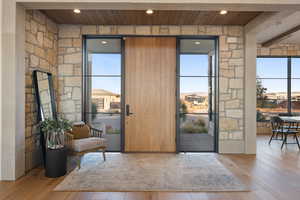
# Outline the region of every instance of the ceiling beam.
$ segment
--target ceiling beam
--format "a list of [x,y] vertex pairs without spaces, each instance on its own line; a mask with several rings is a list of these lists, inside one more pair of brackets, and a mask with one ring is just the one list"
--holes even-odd
[[285,18],[295,13],[295,11],[280,11],[282,12],[264,13],[260,14],[259,16],[255,18],[246,25],[245,26],[245,32],[251,32],[258,33],[264,30],[265,30],[271,26],[284,18]]
[[283,40],[284,39],[285,39],[291,35],[292,34],[300,30],[300,25],[297,26],[289,30],[274,37],[269,40],[266,41],[262,43],[262,47],[268,47],[278,42]]

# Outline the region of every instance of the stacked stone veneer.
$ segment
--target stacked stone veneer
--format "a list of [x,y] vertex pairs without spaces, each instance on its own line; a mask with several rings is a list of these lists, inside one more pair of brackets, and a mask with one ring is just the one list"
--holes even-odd
[[26,127],[25,134],[25,158],[26,162],[25,167],[27,171],[40,164],[41,162],[41,153],[39,141],[39,131],[37,127],[37,112],[34,88],[32,78],[32,74],[33,70],[37,69],[53,73],[54,83],[54,88],[57,95],[57,92],[57,46],[58,28],[56,24],[40,12],[28,10],[26,13],[26,22],[25,60],[26,86],[25,119],[26,119],[25,126]]
[[258,45],[257,51],[257,55],[260,56],[300,56],[300,44],[292,44],[278,43],[280,44],[276,44],[269,47],[263,47],[260,45]]
[[59,26],[59,33],[58,52],[59,86],[60,108],[60,113],[64,115],[64,117],[72,121],[81,121],[81,109],[82,99],[81,95],[82,87],[82,45],[81,30],[80,26],[64,26]]
[[77,121],[81,119],[81,91],[82,69],[82,35],[88,34],[89,35],[206,35],[219,36],[219,47],[220,51],[219,60],[219,78],[220,83],[219,104],[220,117],[219,126],[219,136],[220,140],[244,140],[244,118],[243,120],[244,110],[244,58],[243,27],[239,26],[111,26],[93,25],[89,26],[79,25],[59,25],[58,56],[59,80],[60,110],[68,119]]

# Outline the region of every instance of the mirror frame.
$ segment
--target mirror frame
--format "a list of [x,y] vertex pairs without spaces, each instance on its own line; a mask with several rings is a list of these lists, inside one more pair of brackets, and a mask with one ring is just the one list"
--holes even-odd
[[[48,76],[48,82],[50,94],[52,110],[53,119],[57,119],[56,103],[55,100],[53,85],[53,81],[52,74],[49,72],[44,71],[40,70],[34,70],[32,75],[34,88],[35,90],[36,103],[38,111],[37,118],[37,122],[39,123],[43,120],[42,117],[42,111],[40,98],[38,82],[37,73],[46,73]],[[40,132],[40,140],[41,148],[42,152],[43,166],[46,166],[46,149],[45,138],[44,134],[41,129]]]
[[52,110],[53,119],[57,119],[57,115],[55,97],[53,85],[53,81],[52,74],[49,72],[44,71],[40,70],[34,70],[33,73],[33,84],[34,84],[36,100],[38,112],[37,118],[38,122],[42,121],[42,110],[40,96],[39,91],[39,87],[38,82],[37,73],[46,73],[48,76],[48,81],[50,94]]

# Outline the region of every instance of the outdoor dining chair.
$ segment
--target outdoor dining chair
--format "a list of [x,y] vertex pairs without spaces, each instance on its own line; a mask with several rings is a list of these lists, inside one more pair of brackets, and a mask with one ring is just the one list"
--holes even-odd
[[[297,132],[298,126],[294,127],[293,123],[287,123],[283,121],[280,117],[276,116],[272,117],[271,117],[272,135],[269,141],[269,145],[270,144],[272,140],[278,140],[282,140],[282,142],[281,149],[282,149],[284,145],[291,144],[297,144],[299,149],[300,149],[300,147],[297,135],[298,131]],[[294,140],[295,138],[296,143],[289,143],[288,144],[287,139],[289,135],[293,136]],[[279,135],[282,137],[279,139],[278,138]]]

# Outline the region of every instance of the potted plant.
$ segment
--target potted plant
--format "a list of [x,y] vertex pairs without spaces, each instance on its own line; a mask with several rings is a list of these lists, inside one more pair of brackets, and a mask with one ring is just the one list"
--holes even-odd
[[71,124],[68,120],[61,118],[57,118],[59,119],[45,119],[45,120],[41,122],[40,127],[45,137],[46,158],[45,167],[45,173],[47,177],[51,177],[53,178],[65,175],[66,174],[67,162],[67,152],[65,146],[65,132],[69,130],[71,130]]

